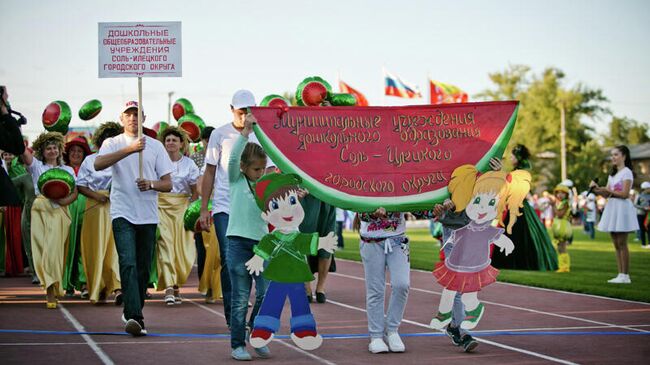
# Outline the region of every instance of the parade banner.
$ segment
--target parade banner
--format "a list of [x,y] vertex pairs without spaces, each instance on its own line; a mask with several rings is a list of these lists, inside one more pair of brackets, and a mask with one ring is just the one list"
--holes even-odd
[[431,208],[448,197],[447,185],[455,168],[465,164],[475,165],[480,173],[489,170],[489,159],[493,157],[501,158],[514,129],[518,107],[517,101],[393,107],[295,107],[288,108],[256,107],[250,109],[258,122],[254,127],[255,134],[269,156],[284,173],[297,173],[302,177],[304,186],[317,198],[340,208],[361,212],[383,207],[390,211],[411,211]]
[[99,55],[99,78],[132,77],[182,77],[181,22],[112,22],[110,23],[98,23]]

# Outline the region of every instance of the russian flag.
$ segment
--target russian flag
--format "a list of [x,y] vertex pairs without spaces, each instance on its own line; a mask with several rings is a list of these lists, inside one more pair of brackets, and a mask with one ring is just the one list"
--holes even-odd
[[341,80],[339,80],[339,89],[341,93],[348,93],[354,95],[357,100],[357,106],[367,106],[369,105],[367,100],[365,96],[364,95]]
[[398,97],[405,98],[422,98],[422,95],[418,87],[410,85],[398,77],[393,75],[384,69],[385,89],[385,95]]

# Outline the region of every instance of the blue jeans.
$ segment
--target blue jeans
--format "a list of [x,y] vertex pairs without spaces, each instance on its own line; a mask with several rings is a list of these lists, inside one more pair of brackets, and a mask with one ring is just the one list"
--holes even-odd
[[269,281],[268,288],[259,312],[254,322],[254,328],[259,328],[268,330],[275,333],[279,330],[281,315],[287,296],[291,306],[291,332],[295,333],[299,331],[309,330],[316,331],[316,323],[310,309],[308,301],[305,294],[305,288],[304,283],[281,283],[273,281]]
[[[267,286],[267,282],[261,275],[253,277],[246,269],[245,263],[254,256],[253,248],[258,242],[258,241],[236,236],[228,236],[228,257],[227,255],[228,267],[232,288],[232,307],[230,315],[231,347],[234,349],[238,347],[245,346],[246,326],[252,327],[256,316],[262,303]],[[246,317],[253,278],[255,279],[256,298],[248,323],[246,321]]]
[[139,225],[133,224],[123,218],[117,218],[112,221],[112,226],[115,243],[119,259],[119,266],[122,290],[124,301],[124,315],[126,319],[143,320],[142,310],[145,300],[145,296],[155,241],[156,224],[145,224]]
[[221,212],[213,215],[213,221],[218,242],[219,242],[219,248],[221,263],[221,274],[220,272],[223,299],[224,305],[224,313],[228,327],[230,327],[231,307],[232,290],[227,258],[228,256],[228,238],[226,235],[229,218],[229,214]]
[[595,233],[594,222],[585,221],[585,230],[588,235],[592,240],[595,239]]

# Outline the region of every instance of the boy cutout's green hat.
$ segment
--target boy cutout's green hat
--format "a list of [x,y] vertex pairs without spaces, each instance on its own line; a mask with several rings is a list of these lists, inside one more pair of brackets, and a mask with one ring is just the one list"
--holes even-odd
[[264,212],[266,211],[266,204],[272,194],[282,188],[288,186],[297,186],[302,183],[301,177],[295,174],[288,174],[273,173],[262,176],[257,182],[255,186],[255,199],[259,208]]

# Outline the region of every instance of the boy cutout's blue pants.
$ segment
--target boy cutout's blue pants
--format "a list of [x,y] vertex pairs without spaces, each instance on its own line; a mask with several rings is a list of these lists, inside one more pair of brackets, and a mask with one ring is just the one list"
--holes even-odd
[[289,297],[290,304],[292,313],[290,323],[292,333],[303,331],[316,331],[316,323],[310,309],[305,290],[304,283],[282,283],[269,281],[268,288],[258,314],[254,321],[254,329],[263,329],[275,333],[279,330],[280,324],[280,319],[286,298]]

